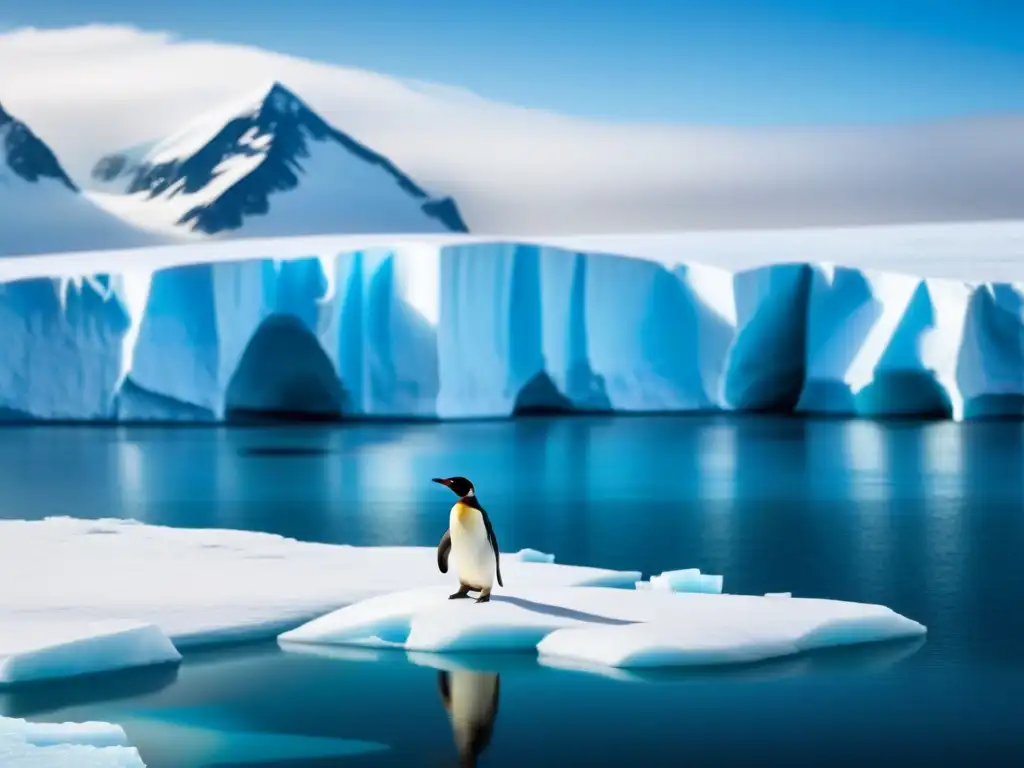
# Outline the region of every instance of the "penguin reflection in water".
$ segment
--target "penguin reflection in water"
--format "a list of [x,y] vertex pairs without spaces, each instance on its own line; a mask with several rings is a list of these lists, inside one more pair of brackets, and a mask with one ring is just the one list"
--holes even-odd
[[446,486],[460,498],[450,511],[449,527],[444,534],[437,548],[437,563],[441,573],[448,573],[449,554],[454,554],[461,588],[448,599],[468,598],[470,590],[478,592],[477,603],[489,602],[495,577],[499,586],[503,586],[500,568],[499,548],[494,531],[488,516],[477,498],[473,484],[464,477],[434,478],[433,482]]
[[449,718],[458,755],[458,768],[473,768],[482,752],[487,748],[490,742],[498,709],[500,686],[499,674],[467,670],[438,672],[438,684],[443,705]]

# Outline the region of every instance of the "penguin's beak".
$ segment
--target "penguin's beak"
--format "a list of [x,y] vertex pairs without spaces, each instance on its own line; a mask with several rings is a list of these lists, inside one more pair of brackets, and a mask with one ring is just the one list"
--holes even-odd
[[449,481],[448,479],[440,478],[434,478],[433,477],[432,482],[447,486],[449,485]]

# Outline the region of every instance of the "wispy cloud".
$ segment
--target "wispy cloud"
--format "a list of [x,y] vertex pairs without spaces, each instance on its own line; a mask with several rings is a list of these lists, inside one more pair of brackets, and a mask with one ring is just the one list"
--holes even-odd
[[366,71],[337,67],[253,48],[206,41],[180,41],[168,35],[122,27],[92,26],[61,30],[17,30],[0,35],[0,70],[9,73],[0,84],[0,102],[27,121],[53,145],[73,176],[83,180],[97,158],[109,151],[166,135],[200,113],[275,79],[288,85],[332,123],[384,153],[428,187],[456,195],[472,227],[497,233],[660,230],[699,227],[792,226],[1015,217],[1024,214],[1024,116],[902,126],[770,129],[601,124],[489,101],[456,88],[394,79]]

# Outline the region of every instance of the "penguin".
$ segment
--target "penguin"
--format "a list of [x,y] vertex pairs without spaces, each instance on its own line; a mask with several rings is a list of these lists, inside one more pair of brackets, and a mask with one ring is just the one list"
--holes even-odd
[[458,755],[458,768],[473,768],[477,763],[477,759],[490,743],[498,710],[500,687],[500,674],[465,670],[458,670],[453,672],[443,671],[438,672],[438,684],[443,705],[449,718]]
[[460,586],[460,590],[449,596],[449,600],[469,597],[469,591],[476,591],[480,593],[475,603],[489,602],[495,576],[499,586],[503,586],[500,569],[499,546],[488,515],[478,501],[473,484],[464,477],[434,478],[433,482],[446,486],[460,498],[451,509],[448,529],[444,534],[437,548],[437,563],[441,573],[447,573],[449,554],[454,551]]

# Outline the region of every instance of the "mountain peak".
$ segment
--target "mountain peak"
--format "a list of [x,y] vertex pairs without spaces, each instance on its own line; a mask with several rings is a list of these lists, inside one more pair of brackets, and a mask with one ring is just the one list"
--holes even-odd
[[[155,145],[137,160],[124,153],[103,157],[93,169],[93,177],[105,183],[127,174],[126,193],[141,196],[174,211],[174,225],[211,235],[241,228],[247,220],[256,220],[248,227],[258,226],[272,208],[287,210],[301,194],[313,211],[303,211],[300,220],[315,223],[317,231],[331,231],[349,217],[357,231],[422,228],[426,231],[467,231],[453,200],[435,200],[389,160],[329,124],[284,84],[275,80],[259,90],[207,114]],[[339,192],[351,198],[336,199]]]
[[296,113],[300,111],[309,109],[295,93],[278,81],[274,81],[265,91],[260,103],[261,109],[268,109],[274,112],[283,114],[288,113]]

